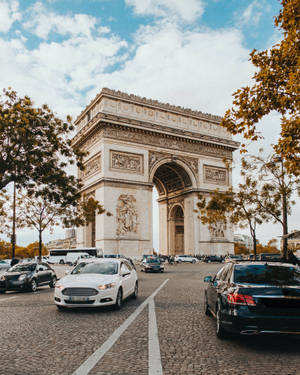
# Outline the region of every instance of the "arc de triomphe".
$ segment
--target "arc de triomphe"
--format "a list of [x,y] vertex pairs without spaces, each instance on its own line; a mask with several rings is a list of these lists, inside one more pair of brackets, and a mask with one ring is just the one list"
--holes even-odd
[[101,248],[107,253],[118,253],[126,255],[140,255],[152,252],[153,246],[152,233],[152,192],[154,184],[158,192],[160,238],[159,243],[159,253],[169,255],[178,253],[195,254],[224,254],[233,252],[233,233],[231,228],[212,228],[202,225],[195,212],[199,192],[205,195],[216,188],[226,189],[231,182],[231,175],[225,167],[224,158],[228,160],[232,159],[232,152],[238,148],[238,143],[233,141],[230,134],[219,125],[220,117],[143,98],[104,88],[81,113],[75,121],[77,133],[73,140],[73,146],[90,152],[85,161],[85,170],[79,174],[84,184],[82,194],[86,196],[94,195],[113,216],[100,215],[95,217],[95,222],[77,230],[77,247],[94,246]]

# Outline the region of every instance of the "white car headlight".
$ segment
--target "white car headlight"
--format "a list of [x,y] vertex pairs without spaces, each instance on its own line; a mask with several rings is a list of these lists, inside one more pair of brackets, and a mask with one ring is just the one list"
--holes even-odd
[[98,289],[103,290],[115,287],[116,286],[116,282],[112,282],[112,283],[100,285],[97,287]]
[[18,281],[24,281],[27,277],[27,275],[25,274],[21,274],[23,275],[20,275],[18,279],[20,280]]

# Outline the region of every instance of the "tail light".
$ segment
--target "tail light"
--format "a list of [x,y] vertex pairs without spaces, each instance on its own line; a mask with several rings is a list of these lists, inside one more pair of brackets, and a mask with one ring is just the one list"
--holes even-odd
[[227,299],[230,304],[237,305],[241,305],[256,306],[256,302],[254,300],[252,296],[241,294],[235,293],[231,293],[227,295]]

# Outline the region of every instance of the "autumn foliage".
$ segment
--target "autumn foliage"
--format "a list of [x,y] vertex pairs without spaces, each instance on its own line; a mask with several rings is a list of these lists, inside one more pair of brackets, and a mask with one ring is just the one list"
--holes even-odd
[[[285,160],[285,165],[288,171],[296,175],[300,174],[300,48],[300,0],[281,0],[282,8],[279,14],[275,19],[275,24],[283,33],[283,40],[268,50],[262,51],[253,50],[250,55],[250,60],[257,70],[253,78],[255,82],[252,87],[247,86],[237,90],[234,94],[233,107],[226,112],[222,125],[233,134],[242,134],[247,140],[256,141],[261,137],[258,126],[261,119],[273,111],[277,111],[281,116],[281,132],[277,143],[274,147],[275,152]],[[244,144],[241,151],[245,151]]]

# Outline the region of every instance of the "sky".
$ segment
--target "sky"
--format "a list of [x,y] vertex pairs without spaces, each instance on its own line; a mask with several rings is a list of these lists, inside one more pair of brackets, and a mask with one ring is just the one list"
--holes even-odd
[[[272,23],[280,8],[279,0],[46,0],[42,1],[26,0],[0,0],[0,88],[12,87],[20,95],[28,94],[38,106],[46,102],[54,112],[62,118],[69,114],[75,118],[90,101],[105,87],[221,116],[231,107],[233,91],[250,83],[254,70],[249,60],[249,54],[253,49],[262,50],[269,48],[281,39],[281,34]],[[272,114],[258,125],[264,136],[264,140],[250,145],[249,150],[254,154],[262,145],[268,152],[271,144],[276,142],[280,130],[279,116]],[[270,223],[258,229],[258,237],[263,244],[280,235],[281,227]],[[37,239],[37,234],[23,230],[17,237],[18,244],[25,245]],[[297,219],[300,213],[299,203],[289,219],[289,230],[299,229]],[[45,241],[63,237],[63,232],[56,231],[52,236],[46,233],[44,237]],[[234,185],[239,181],[238,168],[233,174]],[[235,160],[238,165],[239,155],[236,151]]]

